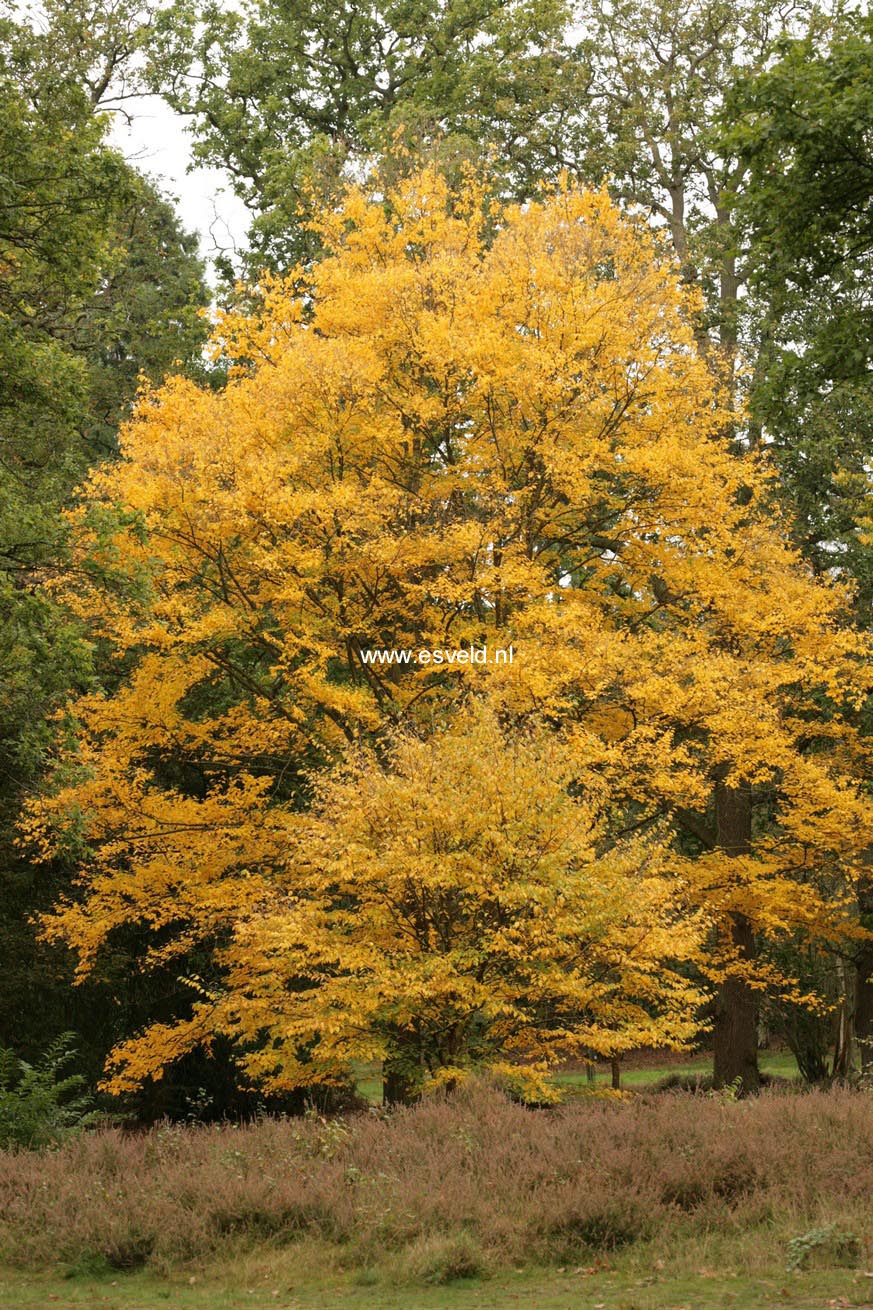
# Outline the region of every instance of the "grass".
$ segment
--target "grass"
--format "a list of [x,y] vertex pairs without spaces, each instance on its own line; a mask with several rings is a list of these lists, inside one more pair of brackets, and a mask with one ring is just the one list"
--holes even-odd
[[382,1098],[382,1085],[381,1066],[376,1063],[356,1063],[353,1067],[354,1080],[358,1094],[372,1105],[380,1105]]
[[[663,1060],[637,1067],[621,1068],[621,1088],[632,1090],[649,1087],[672,1075],[691,1078],[712,1075],[712,1056],[704,1054],[684,1061],[677,1061],[675,1057],[665,1056]],[[380,1105],[382,1097],[381,1069],[375,1064],[357,1064],[355,1071],[355,1079],[358,1094],[371,1105]],[[786,1079],[796,1079],[799,1075],[794,1057],[788,1052],[763,1051],[758,1059],[761,1071],[771,1076]],[[554,1075],[554,1084],[569,1092],[588,1089],[591,1085],[585,1070],[571,1070]],[[594,1084],[599,1087],[609,1086],[612,1082],[609,1065],[602,1063],[596,1067]]]
[[[650,1087],[670,1076],[702,1078],[712,1074],[712,1055],[703,1055],[683,1062],[666,1062],[621,1070],[621,1085],[623,1089],[634,1090]],[[759,1064],[762,1073],[783,1079],[796,1079],[800,1075],[794,1057],[788,1052],[766,1052],[760,1053]],[[559,1073],[554,1076],[555,1084],[566,1090],[585,1089],[591,1086],[585,1070]],[[595,1074],[595,1086],[610,1086],[611,1074],[606,1066],[598,1065]]]
[[264,1248],[228,1261],[198,1268],[197,1272],[160,1278],[145,1272],[108,1277],[63,1279],[45,1274],[0,1273],[0,1305],[7,1310],[156,1310],[164,1304],[176,1310],[389,1310],[585,1310],[799,1310],[873,1306],[873,1274],[865,1269],[817,1268],[795,1275],[785,1274],[782,1246],[772,1233],[757,1233],[752,1240],[714,1235],[688,1243],[644,1246],[592,1264],[560,1268],[523,1268],[443,1286],[396,1284],[390,1262],[369,1271],[368,1280],[338,1268],[336,1252],[313,1244],[291,1249]]

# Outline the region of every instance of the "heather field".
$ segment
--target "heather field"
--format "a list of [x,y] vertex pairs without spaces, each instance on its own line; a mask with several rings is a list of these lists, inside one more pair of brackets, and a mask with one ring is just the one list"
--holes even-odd
[[641,1094],[621,1102],[582,1098],[557,1109],[529,1110],[482,1084],[460,1093],[389,1114],[373,1111],[341,1119],[266,1120],[247,1127],[166,1126],[136,1135],[109,1130],[86,1133],[50,1153],[10,1152],[2,1160],[0,1305],[223,1307],[227,1306],[342,1307],[597,1307],[836,1306],[873,1304],[873,1102],[867,1093],[772,1091],[747,1101],[682,1093]]

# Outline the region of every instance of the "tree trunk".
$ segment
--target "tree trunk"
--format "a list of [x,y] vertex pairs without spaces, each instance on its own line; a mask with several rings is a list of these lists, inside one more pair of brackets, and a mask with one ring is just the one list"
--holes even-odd
[[401,1056],[388,1056],[383,1063],[383,1105],[390,1107],[412,1104],[418,1096],[414,1081],[410,1073],[408,1061]]
[[[729,973],[721,986],[716,1001],[714,1029],[714,1086],[720,1088],[738,1083],[744,1095],[761,1088],[757,1057],[757,1003],[755,993],[741,973]],[[729,787],[719,780],[715,793],[717,844],[730,858],[748,854],[751,844],[751,794],[748,786]],[[755,955],[754,933],[746,914],[731,912],[727,924],[728,943],[740,961],[753,960]]]
[[[859,944],[855,958],[855,1036],[862,1073],[873,1073],[873,941],[867,940]],[[873,931],[873,879],[866,877],[859,891],[859,915],[862,926]]]
[[854,1024],[855,1015],[853,991],[853,980],[847,972],[843,958],[837,954],[836,966],[840,995],[838,1010],[838,1021],[833,1060],[832,1075],[835,1079],[848,1079],[852,1071],[855,1029]]

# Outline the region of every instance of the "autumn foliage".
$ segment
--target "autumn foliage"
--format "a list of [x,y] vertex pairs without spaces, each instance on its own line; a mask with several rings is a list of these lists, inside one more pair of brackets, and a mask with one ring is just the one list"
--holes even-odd
[[[222,318],[215,347],[236,362],[229,386],[219,393],[178,378],[145,395],[123,436],[121,460],[93,474],[75,517],[80,568],[66,596],[115,654],[118,681],[75,705],[76,731],[26,835],[45,852],[79,843],[81,887],[45,929],[75,947],[83,974],[98,968],[116,933],[134,926],[143,936],[142,968],[208,954],[185,1013],[151,1026],[114,1051],[108,1086],[129,1089],[218,1032],[237,1041],[252,1077],[273,1087],[342,1078],[354,1059],[383,1058],[410,1091],[485,1064],[534,1079],[561,1055],[690,1040],[712,988],[792,986],[756,961],[747,936],[837,937],[853,930],[848,908],[859,854],[871,838],[871,808],[856,784],[862,757],[853,717],[867,690],[865,641],[842,626],[849,596],[837,581],[816,580],[782,538],[765,461],[731,448],[739,419],[694,341],[695,303],[661,242],[598,193],[565,184],[528,206],[499,208],[475,178],[454,194],[436,171],[424,171],[381,199],[358,189],[320,220],[324,258],[264,287],[259,311]],[[361,659],[365,649],[456,647],[470,643],[517,650],[512,666],[374,666]]]

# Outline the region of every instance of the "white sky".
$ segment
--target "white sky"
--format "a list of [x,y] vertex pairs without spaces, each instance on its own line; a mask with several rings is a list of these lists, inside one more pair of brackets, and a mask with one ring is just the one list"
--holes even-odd
[[[124,108],[131,121],[125,121],[125,115],[116,112],[110,138],[130,162],[157,182],[163,192],[174,198],[184,227],[199,234],[201,254],[209,261],[220,251],[244,247],[250,216],[244,205],[233,195],[227,175],[221,170],[199,168],[189,173],[191,147],[185,120],[178,116],[158,96],[140,96],[125,102]],[[46,19],[38,0],[13,0],[9,10],[14,18],[42,26]]]
[[223,170],[200,168],[187,172],[191,159],[191,142],[184,119],[177,115],[156,95],[129,100],[124,106],[132,120],[128,123],[117,114],[110,138],[129,161],[156,181],[164,192],[177,200],[177,209],[184,227],[200,234],[201,253],[209,260],[219,251],[243,248],[250,215],[243,204],[232,192],[229,179]]

